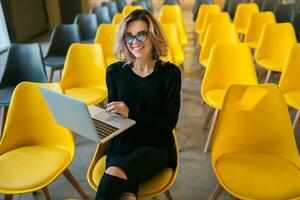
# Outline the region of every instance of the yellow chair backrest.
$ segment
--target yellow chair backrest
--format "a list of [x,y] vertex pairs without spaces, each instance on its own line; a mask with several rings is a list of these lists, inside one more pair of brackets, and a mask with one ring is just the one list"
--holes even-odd
[[64,69],[60,83],[62,88],[66,90],[70,88],[81,87],[97,87],[105,89],[106,87],[105,72],[106,74],[106,67],[104,59],[103,52],[101,45],[97,44],[72,44],[68,51],[66,58]]
[[178,66],[182,65],[184,60],[184,55],[182,47],[180,43],[179,36],[177,33],[176,25],[174,23],[170,23],[168,24],[161,24],[161,26],[165,34],[166,38],[168,41],[169,47],[172,51],[174,58],[174,64],[176,64]]
[[259,11],[259,9],[256,3],[249,3],[245,4],[238,4],[234,17],[233,22],[236,26],[238,33],[240,33],[244,34],[248,25],[249,20],[251,15],[254,13],[258,13]]
[[203,44],[204,39],[207,32],[208,26],[212,23],[230,23],[231,21],[231,20],[230,16],[228,12],[219,12],[221,13],[216,13],[208,14],[204,21],[203,30],[201,34],[199,35],[198,40],[199,45]]
[[297,42],[294,29],[291,23],[270,23],[265,25],[260,36],[256,52],[256,60],[260,60],[262,58],[272,58],[276,60],[285,60],[287,56],[287,54],[292,45],[297,43],[295,42]]
[[[176,165],[175,169],[171,169],[168,166],[162,173],[161,171],[162,174],[167,171],[170,172],[170,170],[172,171],[172,175],[168,181],[167,180],[167,185],[163,185],[159,186],[155,184],[165,184],[164,180],[163,183],[155,177],[139,185],[139,198],[154,197],[161,193],[162,193],[169,189],[174,183],[176,179],[178,173],[179,165],[179,157],[178,144],[175,130],[173,130],[173,136],[175,141],[173,150],[171,155],[177,165]],[[99,160],[102,159],[108,146],[108,142],[104,144],[99,144],[96,149],[94,156],[90,164],[87,174],[87,179],[89,184],[92,188],[93,190],[97,191],[98,185],[102,176],[103,176],[105,169],[105,165],[99,167],[98,165],[97,170],[95,172],[95,168]]]
[[95,39],[95,43],[101,44],[103,50],[106,63],[107,66],[117,61],[118,61],[114,54],[114,50],[113,49],[115,45],[116,38],[116,34],[118,29],[118,25],[112,24],[101,24],[98,29],[97,32]]
[[285,93],[289,92],[290,91],[300,91],[300,84],[299,80],[300,68],[300,56],[299,58],[300,52],[300,44],[296,44],[292,46],[288,54],[288,56],[286,60],[285,65],[283,69],[279,83],[279,86],[282,92]]
[[250,17],[249,23],[245,33],[244,40],[244,42],[248,43],[252,43],[254,44],[249,44],[250,47],[255,48],[257,47],[257,45],[260,35],[265,24],[272,23],[276,23],[276,20],[274,15],[273,12],[267,11],[268,12],[263,12],[253,13]]
[[[238,152],[253,153],[263,153],[281,157],[288,160],[292,163],[299,169],[300,168],[299,156],[295,140],[288,109],[279,87],[273,84],[264,84],[266,85],[248,86],[236,85],[232,86],[228,89],[219,118],[216,125],[214,142],[211,161],[214,171],[216,171],[215,167],[217,159],[227,154]],[[250,108],[247,104],[251,104]]]
[[185,30],[183,17],[181,7],[178,5],[163,5],[160,11],[160,15],[159,20],[160,23],[175,23],[176,25],[178,34],[180,38],[180,42],[182,46],[186,45],[187,43],[187,35]]
[[219,43],[215,44],[212,50],[211,55],[208,61],[207,69],[206,69],[202,83],[201,90],[201,95],[208,104],[209,102],[207,99],[205,94],[209,91],[217,89],[223,89],[227,90],[230,85],[235,84],[250,84],[254,85],[258,83],[255,70],[254,63],[250,48],[246,44],[240,43]]
[[143,7],[139,5],[133,5],[135,6],[131,5],[128,5],[124,6],[124,7],[122,11],[122,14],[126,16],[127,15],[129,14],[133,11],[139,9],[143,9]]
[[121,13],[116,13],[113,18],[112,20],[112,24],[119,25],[117,24],[121,24],[120,23],[125,17],[126,16]]
[[206,18],[209,14],[215,14],[221,12],[220,6],[218,4],[214,4],[208,5],[204,4],[199,7],[198,13],[195,24],[194,29],[195,32],[198,33],[202,33],[203,28],[204,26],[204,22]]
[[0,144],[0,155],[17,148],[28,146],[44,146],[58,148],[68,152],[70,156],[70,163],[74,155],[74,150],[75,146],[72,134],[69,130],[57,124],[50,111],[36,83],[23,82],[18,85],[14,91],[8,112],[3,134]]
[[206,66],[205,60],[207,60],[208,59],[211,52],[212,47],[217,43],[234,43],[239,42],[239,38],[234,24],[232,23],[211,23],[208,27],[206,35],[204,39],[202,47],[199,56],[199,62],[204,66]]
[[169,47],[168,48],[168,52],[166,56],[161,56],[160,59],[161,60],[165,62],[169,62],[168,61],[174,64],[175,64],[175,61],[172,49]]

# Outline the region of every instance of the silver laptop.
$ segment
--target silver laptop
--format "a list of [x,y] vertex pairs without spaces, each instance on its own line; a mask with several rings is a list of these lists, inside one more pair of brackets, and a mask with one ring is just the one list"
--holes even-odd
[[49,108],[57,123],[67,128],[80,135],[99,143],[104,143],[112,138],[135,124],[135,121],[121,116],[117,114],[112,114],[107,112],[103,109],[99,107],[95,106],[91,106],[87,107],[85,103],[79,100],[51,90],[46,88],[40,87],[40,90],[44,97],[47,103]]

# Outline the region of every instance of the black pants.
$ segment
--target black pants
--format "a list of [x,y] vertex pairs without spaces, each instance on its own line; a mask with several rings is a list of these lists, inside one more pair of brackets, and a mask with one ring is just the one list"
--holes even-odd
[[105,173],[102,178],[100,182],[96,196],[95,200],[118,200],[122,193],[132,193],[138,196],[138,188],[139,184],[151,178],[157,174],[165,168],[168,164],[170,155],[169,148],[165,147],[140,147],[131,153],[127,155],[121,155],[115,156],[109,159],[106,168],[114,166],[122,170],[127,175],[127,180],[114,176],[109,175]]

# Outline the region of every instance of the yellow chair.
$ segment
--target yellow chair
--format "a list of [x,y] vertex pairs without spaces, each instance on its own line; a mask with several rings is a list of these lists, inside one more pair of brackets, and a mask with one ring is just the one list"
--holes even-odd
[[266,83],[269,81],[272,71],[281,72],[289,50],[297,41],[294,29],[291,23],[282,23],[274,24],[276,23],[271,23],[265,25],[260,36],[257,48],[255,57],[257,64],[269,71],[268,72],[264,82]]
[[139,5],[133,5],[135,6],[131,5],[127,5],[123,7],[122,13],[125,17],[126,16],[132,12],[132,11],[140,9],[143,9],[143,7]]
[[249,24],[247,28],[246,29],[244,37],[244,42],[250,47],[255,49],[257,48],[257,44],[264,25],[270,23],[276,23],[276,20],[274,15],[273,12],[267,11],[268,12],[263,12],[253,13],[250,17]]
[[219,12],[221,13],[208,14],[205,20],[204,21],[203,30],[201,34],[199,35],[198,40],[198,44],[201,46],[203,43],[205,36],[207,32],[208,26],[212,23],[230,23],[231,21],[231,20],[230,16],[228,12]]
[[212,23],[208,26],[207,30],[199,56],[199,61],[202,66],[206,68],[211,51],[213,47],[216,43],[235,43],[239,42],[239,38],[234,24],[232,23]]
[[238,199],[251,200],[276,200],[293,200],[300,199],[300,162],[299,155],[292,128],[287,106],[278,86],[271,84],[265,84],[267,85],[247,86],[236,85],[229,88],[216,126],[214,143],[212,151],[211,164],[215,174],[221,186],[216,190],[219,194],[223,188]]
[[126,17],[121,13],[116,13],[113,18],[112,20],[112,24],[119,25],[117,24],[121,24],[119,23]]
[[161,56],[160,59],[161,60],[165,62],[170,62],[174,64],[175,62],[174,55],[170,47],[168,49],[168,54],[165,56]]
[[88,105],[94,105],[102,102],[106,99],[107,95],[106,78],[106,67],[105,63],[102,49],[101,45],[97,44],[73,44],[69,49],[67,55],[63,73],[60,83],[52,83],[40,84],[41,86],[49,88],[81,100],[85,102]]
[[204,76],[201,87],[201,95],[203,99],[211,108],[211,110],[215,109],[212,123],[206,143],[204,151],[205,153],[208,152],[210,143],[214,129],[215,123],[223,103],[224,97],[229,86],[233,84],[250,84],[254,85],[257,84],[257,79],[253,60],[250,48],[246,44],[240,43],[233,43],[229,44],[219,43],[213,47]]
[[[174,183],[178,173],[179,165],[179,158],[178,145],[175,130],[173,130],[173,136],[175,141],[172,158],[177,164],[175,169],[167,167],[161,172],[154,177],[139,185],[139,199],[149,198],[151,197],[155,197],[161,193],[165,193],[168,199],[172,199],[170,194],[169,189]],[[108,145],[106,144],[102,144],[97,146],[94,156],[90,164],[87,174],[87,179],[91,187],[97,192],[98,185],[104,173],[105,169],[106,158],[105,151]]]
[[245,34],[246,30],[248,26],[249,20],[252,14],[254,13],[258,13],[259,11],[259,9],[256,3],[251,3],[243,4],[241,3],[237,6],[233,21],[234,24],[236,25],[237,31],[240,34]]
[[171,50],[173,54],[174,60],[174,64],[178,66],[182,66],[180,67],[183,68],[184,60],[184,55],[182,47],[180,43],[178,34],[177,33],[176,25],[173,23],[171,24],[161,24],[161,26],[163,30],[168,41],[169,47]]
[[300,113],[300,85],[299,81],[300,65],[300,44],[296,44],[294,45],[293,45],[288,54],[287,59],[285,63],[279,83],[279,86],[283,94],[288,105],[296,109],[297,111],[295,118],[293,122],[293,129],[296,130],[299,119]]
[[101,44],[101,45],[103,48],[104,55],[106,63],[107,66],[118,61],[114,54],[114,50],[113,50],[116,38],[116,34],[118,29],[118,25],[112,24],[101,24],[98,29],[97,32],[95,39],[95,43]]
[[183,16],[181,8],[179,5],[163,5],[160,11],[160,13],[159,22],[164,23],[175,23],[177,28],[178,35],[179,35],[181,45],[184,46],[186,45],[188,41],[186,32],[185,30]]
[[42,189],[45,194],[46,199],[50,199],[50,195],[48,191],[47,186],[55,180],[62,172],[84,199],[88,196],[85,193],[81,188],[67,168],[73,159],[75,146],[74,140],[71,132],[57,124],[55,120],[52,116],[43,97],[40,92],[36,83],[22,82],[16,88],[13,94],[2,138],[0,144],[0,193],[5,194],[5,199],[12,199],[14,194],[20,194],[33,192]]
[[205,23],[206,17],[210,14],[216,14],[221,12],[220,6],[217,4],[204,4],[199,7],[198,13],[195,24],[194,29],[195,32],[199,34],[201,34],[203,30],[204,26],[204,21]]

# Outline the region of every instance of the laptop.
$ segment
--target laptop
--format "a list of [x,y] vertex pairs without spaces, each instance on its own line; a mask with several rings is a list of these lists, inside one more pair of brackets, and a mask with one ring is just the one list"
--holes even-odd
[[94,141],[98,143],[104,143],[108,141],[117,135],[121,133],[136,123],[134,120],[127,118],[122,117],[121,115],[109,113],[105,111],[106,110],[96,106],[91,106],[87,107],[85,103],[79,100],[40,86],[40,90],[43,96],[47,103],[49,108],[57,123],[65,127],[78,134]]

